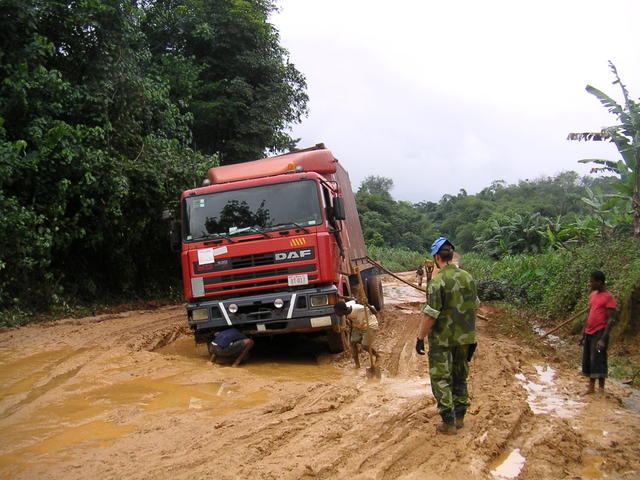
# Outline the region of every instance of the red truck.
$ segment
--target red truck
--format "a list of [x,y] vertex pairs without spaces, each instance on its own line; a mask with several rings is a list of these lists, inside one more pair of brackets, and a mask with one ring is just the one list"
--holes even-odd
[[361,271],[369,303],[382,310],[383,296],[380,278],[369,262],[354,197],[347,172],[322,143],[312,148],[274,157],[233,165],[211,168],[204,186],[183,192],[181,196],[182,214],[182,234],[181,263],[189,326],[193,330],[197,344],[209,342],[215,332],[232,326],[249,335],[269,335],[293,332],[317,332],[325,334],[331,351],[340,352],[346,347],[343,320],[334,314],[333,306],[341,296],[355,296],[358,283],[357,270]]

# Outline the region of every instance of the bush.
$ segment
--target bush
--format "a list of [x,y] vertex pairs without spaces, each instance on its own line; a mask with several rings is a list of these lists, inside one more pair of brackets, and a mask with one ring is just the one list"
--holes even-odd
[[367,245],[368,255],[374,260],[382,265],[387,269],[393,272],[409,271],[416,270],[419,265],[424,264],[425,259],[430,258],[425,252],[418,252],[403,248],[383,247],[372,245]]
[[478,297],[482,301],[504,300],[507,296],[508,287],[506,283],[499,280],[488,278],[483,278],[477,282]]
[[618,300],[620,306],[619,311],[624,312],[634,290],[640,286],[640,242],[630,237],[620,236],[610,239],[605,243],[596,242],[571,250],[549,251],[533,255],[508,255],[497,261],[477,254],[467,254],[463,256],[461,265],[475,277],[482,294],[488,297],[499,297],[503,294],[505,299],[518,307],[534,310],[536,314],[550,318],[561,318],[587,306],[589,293],[588,282],[590,273],[595,270],[602,270],[607,277],[607,287]]

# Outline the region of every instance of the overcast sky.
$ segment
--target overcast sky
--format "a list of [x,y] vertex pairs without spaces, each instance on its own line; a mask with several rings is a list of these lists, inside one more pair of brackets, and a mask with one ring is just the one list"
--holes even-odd
[[292,61],[307,78],[310,115],[292,129],[293,137],[301,137],[300,148],[324,142],[348,169],[355,190],[367,175],[378,175],[394,179],[393,197],[401,201],[437,201],[445,193],[455,194],[462,188],[474,194],[498,178],[510,183],[572,169],[587,174],[589,167],[576,162],[582,158],[618,158],[615,148],[609,144],[566,141],[568,132],[596,130],[616,120],[584,87],[589,83],[621,101],[620,88],[614,85],[607,61],[613,61],[635,100],[640,96],[640,0],[539,0],[535,1],[493,0],[446,1],[416,0],[278,0],[280,11],[271,18]]

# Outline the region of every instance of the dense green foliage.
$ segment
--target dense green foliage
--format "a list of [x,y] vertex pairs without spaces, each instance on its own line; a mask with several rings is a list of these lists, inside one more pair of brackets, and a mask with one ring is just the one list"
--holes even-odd
[[593,191],[609,191],[607,178],[580,177],[576,172],[564,172],[554,177],[544,177],[533,180],[521,180],[518,184],[508,185],[503,181],[496,181],[476,195],[471,195],[462,190],[456,195],[444,195],[439,202],[422,202],[415,204],[394,200],[391,194],[393,181],[387,178],[372,176],[365,179],[356,194],[365,239],[369,246],[403,248],[421,252],[427,252],[432,241],[442,235],[450,239],[459,251],[475,250],[496,257],[506,254],[541,252],[547,248],[568,248],[574,244],[581,244],[590,239],[601,230],[601,223],[598,219],[584,223],[586,218],[591,218],[592,209],[583,199],[590,200]]
[[268,21],[268,15],[275,9],[272,0],[156,0],[143,7],[142,30],[147,38],[155,69],[161,77],[167,79],[171,98],[186,109],[193,117],[192,129],[194,146],[199,151],[209,154],[220,153],[223,164],[254,160],[262,157],[266,148],[271,152],[289,150],[295,147],[295,141],[284,130],[292,123],[298,122],[306,112],[307,95],[305,78],[288,60],[288,53],[279,43],[278,33]]
[[208,168],[222,162],[253,160],[268,152],[292,147],[293,141],[283,130],[306,112],[305,82],[278,43],[278,34],[266,18],[274,7],[270,0],[160,0],[144,2],[113,0],[62,2],[51,0],[0,0],[0,258],[0,310],[34,310],[63,305],[70,299],[85,300],[125,295],[130,297],[161,294],[179,280],[179,265],[167,242],[167,224],[161,219],[164,210],[175,210],[181,190],[198,185]]
[[602,270],[607,278],[607,287],[620,302],[619,310],[624,321],[624,326],[618,330],[619,335],[627,330],[636,333],[639,326],[628,310],[633,307],[632,302],[638,302],[640,282],[640,241],[628,235],[620,234],[605,241],[595,241],[569,251],[565,250],[551,250],[535,255],[509,255],[497,260],[473,253],[463,255],[461,266],[471,272],[479,283],[481,300],[505,300],[512,304],[529,310],[539,317],[560,319],[587,306],[589,292],[588,282],[591,271]]
[[387,269],[393,272],[399,272],[415,270],[417,266],[423,264],[427,257],[425,254],[401,247],[385,247],[371,246],[367,248],[370,257],[381,264]]

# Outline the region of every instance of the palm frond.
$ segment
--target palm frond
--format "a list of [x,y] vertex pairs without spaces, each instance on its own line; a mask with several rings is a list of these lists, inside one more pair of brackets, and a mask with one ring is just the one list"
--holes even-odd
[[615,84],[619,84],[623,93],[623,96],[625,100],[625,104],[628,108],[629,106],[630,98],[629,93],[626,87],[622,82],[615,66],[611,60],[609,60],[608,63],[612,72],[614,75],[616,79],[613,83],[615,86]]
[[586,87],[587,92],[597,97],[602,104],[607,107],[610,112],[616,114],[619,118],[624,114],[624,110],[622,106],[616,102],[616,101],[600,90],[588,84]]
[[607,133],[602,131],[600,132],[585,132],[569,133],[566,140],[579,141],[603,141],[609,139],[610,135]]
[[609,170],[617,171],[618,166],[618,162],[616,161],[609,160],[605,159],[582,159],[577,162],[582,163],[593,163],[606,166]]

